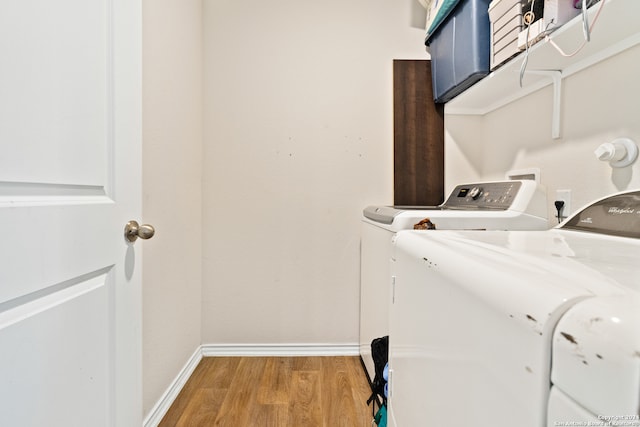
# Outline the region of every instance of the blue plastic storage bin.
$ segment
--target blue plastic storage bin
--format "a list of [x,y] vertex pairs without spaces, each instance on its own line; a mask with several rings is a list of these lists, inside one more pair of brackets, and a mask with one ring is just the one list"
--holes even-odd
[[489,73],[490,61],[490,25],[488,11],[490,0],[461,0],[437,29],[425,42],[430,48],[432,67],[432,77],[434,100],[438,103],[444,103],[450,100],[471,86]]

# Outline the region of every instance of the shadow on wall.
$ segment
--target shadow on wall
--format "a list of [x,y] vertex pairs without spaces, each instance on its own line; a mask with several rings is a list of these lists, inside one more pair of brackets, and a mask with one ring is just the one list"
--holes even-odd
[[461,115],[451,115],[445,115],[445,174],[454,174],[453,182],[446,176],[446,180],[449,184],[455,182],[456,184],[466,180],[475,181],[483,172],[484,159],[483,156],[484,134],[484,126],[482,116]]
[[417,0],[411,0],[410,19],[410,26],[414,28],[425,30],[426,22],[426,10],[421,3]]
[[612,168],[611,175],[611,180],[615,187],[620,191],[626,190],[629,186],[633,177],[633,171],[632,167],[626,167],[624,168]]

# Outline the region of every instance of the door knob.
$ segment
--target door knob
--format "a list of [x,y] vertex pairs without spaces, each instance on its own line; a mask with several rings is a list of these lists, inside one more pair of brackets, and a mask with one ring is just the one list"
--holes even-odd
[[142,239],[149,239],[154,236],[155,232],[154,227],[148,224],[139,225],[137,221],[131,220],[126,224],[124,232],[126,239],[130,242],[135,242],[139,236]]

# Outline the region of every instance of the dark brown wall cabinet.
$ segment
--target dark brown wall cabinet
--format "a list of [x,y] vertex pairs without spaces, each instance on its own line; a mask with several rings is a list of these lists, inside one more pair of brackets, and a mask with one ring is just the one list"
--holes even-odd
[[394,205],[428,206],[442,203],[444,198],[444,105],[433,103],[433,96],[431,78],[431,62],[424,60],[393,60],[394,97]]

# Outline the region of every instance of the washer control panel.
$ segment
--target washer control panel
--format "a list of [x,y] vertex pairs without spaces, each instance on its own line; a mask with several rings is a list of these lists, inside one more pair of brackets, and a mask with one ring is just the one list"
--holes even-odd
[[501,210],[507,210],[512,204],[515,199],[522,184],[518,181],[503,181],[501,182],[493,182],[458,185],[451,193],[448,198],[441,206],[442,208],[457,209],[468,209],[472,207],[476,209]]

